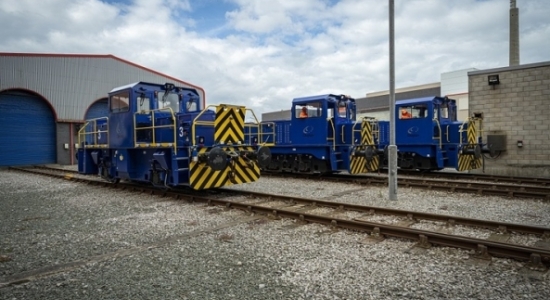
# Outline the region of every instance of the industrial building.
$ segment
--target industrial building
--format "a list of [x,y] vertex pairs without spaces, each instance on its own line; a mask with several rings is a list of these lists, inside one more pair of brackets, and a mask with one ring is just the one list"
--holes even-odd
[[6,166],[56,163],[61,164],[74,164],[76,146],[78,142],[78,130],[85,120],[108,115],[107,95],[113,88],[140,81],[159,83],[171,82],[184,87],[195,88],[205,104],[205,90],[197,86],[111,55],[57,54],[0,53],[0,126],[2,130],[0,136],[0,166]]
[[513,65],[506,67],[468,72],[469,82],[469,113],[483,112],[483,138],[497,150],[493,157],[485,156],[485,169],[485,173],[513,176],[550,177],[550,119],[548,115],[550,108],[550,61],[537,63],[521,65]]

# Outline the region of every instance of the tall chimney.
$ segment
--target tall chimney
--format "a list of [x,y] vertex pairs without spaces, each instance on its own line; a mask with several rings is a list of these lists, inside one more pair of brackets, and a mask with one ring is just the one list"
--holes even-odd
[[510,21],[509,54],[509,65],[511,66],[515,65],[519,65],[519,50],[520,52],[519,45],[519,10],[516,6],[516,0],[510,0]]

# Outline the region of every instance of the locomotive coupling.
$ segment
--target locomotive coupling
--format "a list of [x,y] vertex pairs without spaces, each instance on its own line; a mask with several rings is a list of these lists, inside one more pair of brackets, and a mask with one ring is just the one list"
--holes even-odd
[[367,146],[363,147],[360,147],[356,148],[354,154],[355,156],[364,157],[367,161],[371,161],[376,157],[379,155],[379,150],[374,146]]
[[259,167],[262,168],[266,168],[271,162],[271,151],[268,147],[262,146],[261,146],[256,150],[258,151],[245,151],[243,152],[243,156],[251,160],[252,160],[256,161]]
[[207,164],[210,168],[216,171],[220,171],[225,169],[229,164],[233,160],[237,160],[241,157],[252,164],[252,163],[256,162],[261,168],[265,168],[270,164],[271,160],[271,152],[268,147],[260,146],[257,151],[251,150],[238,150],[226,151],[219,147],[214,147],[207,152],[199,155],[198,158],[199,162],[203,162]]
[[461,154],[466,155],[471,155],[475,158],[477,159],[481,158],[482,153],[487,153],[490,151],[488,150],[483,150],[480,144],[475,144],[473,145],[465,145],[461,150]]

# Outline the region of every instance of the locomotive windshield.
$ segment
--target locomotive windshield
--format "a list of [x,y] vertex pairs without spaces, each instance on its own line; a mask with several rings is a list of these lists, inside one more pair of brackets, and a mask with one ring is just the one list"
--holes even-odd
[[159,91],[157,99],[158,103],[158,108],[160,109],[164,109],[168,110],[170,107],[174,113],[178,113],[179,111],[179,98],[178,94],[174,93],[167,93],[163,91]]
[[346,116],[347,106],[345,102],[343,101],[339,101],[338,106],[338,113],[337,111],[338,117],[345,118]]
[[424,118],[428,117],[426,111],[427,113],[427,109],[426,105],[414,105],[410,106],[401,106],[399,109],[399,118],[402,119],[420,118]]
[[127,112],[129,109],[129,100],[130,98],[129,91],[121,91],[116,94],[110,96],[110,111],[114,113],[121,112]]
[[321,117],[322,115],[322,106],[320,102],[313,102],[311,103],[303,104],[295,106],[295,112],[296,118],[302,118]]
[[148,113],[150,110],[150,98],[146,96],[143,94],[141,94],[141,95],[137,97],[137,111],[141,113]]

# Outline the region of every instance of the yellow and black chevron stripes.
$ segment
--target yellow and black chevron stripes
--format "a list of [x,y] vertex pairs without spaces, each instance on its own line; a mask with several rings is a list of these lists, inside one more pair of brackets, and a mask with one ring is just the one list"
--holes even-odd
[[[368,119],[363,119],[361,125],[361,144],[357,146],[351,151],[350,156],[350,164],[347,170],[352,174],[357,174],[370,172],[379,170],[379,158],[376,152],[376,148],[374,142],[373,132],[373,128],[371,123]],[[368,155],[364,154],[368,151]]]
[[476,125],[474,120],[471,119],[468,124],[467,132],[467,136],[468,144],[476,144],[477,142],[477,129],[475,125]]
[[[190,178],[190,185],[193,189],[200,190],[252,182],[257,181],[260,176],[260,169],[256,162],[249,164],[242,156],[234,159],[224,170],[216,171],[210,168],[207,163],[191,162],[189,174]],[[244,150],[249,151],[255,151],[254,147],[248,146],[238,146],[234,147],[224,147],[223,151],[237,153]],[[203,147],[198,152],[199,154],[203,154],[209,151],[212,147]]]
[[[480,157],[476,158],[474,154],[465,154],[459,153],[457,171],[463,171],[477,169],[482,167],[482,158]],[[468,145],[464,145],[463,152],[467,149],[469,153],[475,152],[475,147],[480,145],[477,145],[477,141],[478,135],[475,120],[471,119],[468,121],[467,136]]]
[[367,120],[363,119],[361,126],[361,145],[374,145],[374,141],[372,128],[371,123]]
[[244,122],[246,110],[246,107],[242,106],[238,106],[223,104],[217,105],[216,116],[214,123],[215,128],[214,135],[215,144],[236,144],[244,142]]
[[374,147],[372,146],[358,146],[351,152],[350,157],[350,165],[347,171],[351,174],[358,174],[376,171],[379,169],[379,156],[374,152],[371,159],[367,159],[367,157],[363,154],[357,156],[356,152],[365,153],[367,147]]

